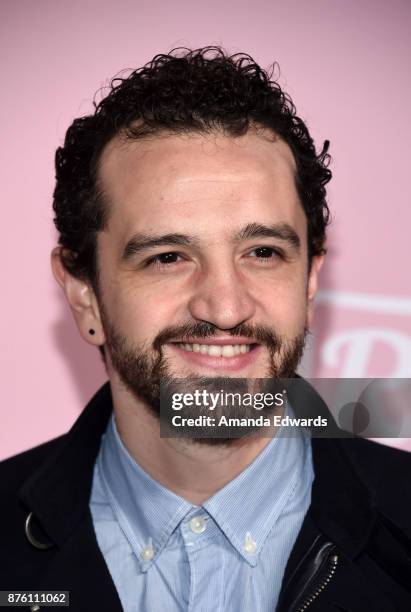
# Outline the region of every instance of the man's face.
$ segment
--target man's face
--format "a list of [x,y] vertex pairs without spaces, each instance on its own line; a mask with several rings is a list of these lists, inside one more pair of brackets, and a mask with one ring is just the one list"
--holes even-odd
[[272,376],[291,376],[301,356],[307,322],[307,308],[310,285],[315,286],[315,265],[309,274],[307,252],[307,223],[295,186],[295,164],[291,151],[285,143],[263,134],[249,132],[244,137],[234,138],[216,134],[206,136],[193,134],[156,137],[145,141],[125,142],[115,138],[106,148],[101,159],[100,180],[110,210],[107,228],[98,235],[99,301],[109,355],[109,371],[112,366],[131,390],[151,403],[155,402],[155,384],[162,375],[183,378],[188,376],[211,377],[261,378]]

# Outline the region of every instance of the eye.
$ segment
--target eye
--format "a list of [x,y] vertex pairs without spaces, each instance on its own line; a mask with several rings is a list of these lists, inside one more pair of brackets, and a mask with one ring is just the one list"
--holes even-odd
[[272,247],[265,246],[261,246],[252,250],[250,253],[250,256],[256,258],[264,260],[273,260],[278,257],[282,258],[282,253]]
[[165,252],[167,253],[162,253],[152,257],[145,263],[146,267],[150,266],[163,267],[172,266],[170,265],[176,264],[182,259],[180,254],[176,252]]

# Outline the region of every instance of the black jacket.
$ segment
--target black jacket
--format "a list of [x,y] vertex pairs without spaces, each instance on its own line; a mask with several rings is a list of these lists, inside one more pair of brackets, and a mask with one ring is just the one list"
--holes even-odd
[[[361,439],[317,439],[312,440],[315,479],[313,484],[312,501],[287,565],[277,611],[378,612],[411,612],[411,454]],[[110,389],[106,384],[91,401],[69,432],[63,436],[2,462],[0,468],[0,590],[70,590],[70,611],[116,611],[122,610],[116,590],[96,540],[89,505],[94,462],[112,409]],[[29,540],[24,527],[30,516],[28,530]]]

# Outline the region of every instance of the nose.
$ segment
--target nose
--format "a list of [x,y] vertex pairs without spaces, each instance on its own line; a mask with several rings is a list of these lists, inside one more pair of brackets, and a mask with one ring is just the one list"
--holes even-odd
[[220,329],[230,329],[251,319],[255,313],[256,304],[250,293],[245,281],[233,265],[215,265],[207,271],[203,270],[200,278],[198,279],[188,306],[191,316],[195,319],[211,323]]

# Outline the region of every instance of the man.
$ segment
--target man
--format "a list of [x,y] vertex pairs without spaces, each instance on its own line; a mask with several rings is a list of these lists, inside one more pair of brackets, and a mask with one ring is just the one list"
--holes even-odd
[[110,381],[92,400],[68,434],[4,462],[1,468],[2,503],[0,587],[4,590],[69,591],[72,610],[295,611],[299,610],[380,611],[411,610],[410,511],[409,455],[360,439],[311,439],[305,435],[264,437],[249,435],[233,439],[160,437],[160,382],[171,379],[206,379],[273,379],[293,377],[303,351],[305,334],[310,327],[319,272],[325,255],[325,230],[329,218],[324,189],[329,179],[327,143],[318,155],[308,131],[289,98],[247,55],[229,56],[217,48],[163,54],[127,78],[114,80],[110,92],[91,116],[75,120],[56,156],[57,182],[53,200],[60,245],[52,253],[53,271],[68,300],[81,336],[102,351]]

